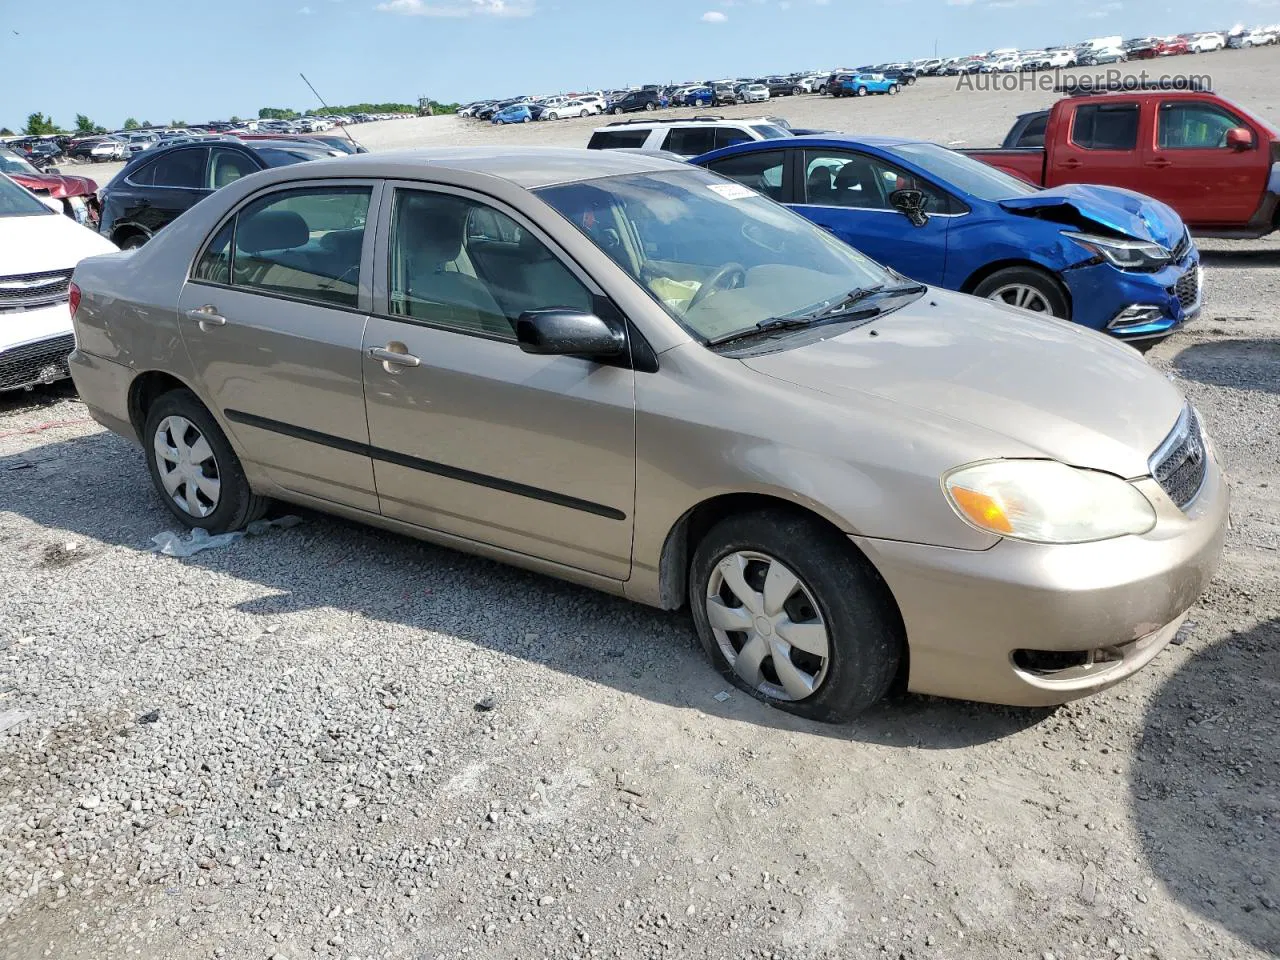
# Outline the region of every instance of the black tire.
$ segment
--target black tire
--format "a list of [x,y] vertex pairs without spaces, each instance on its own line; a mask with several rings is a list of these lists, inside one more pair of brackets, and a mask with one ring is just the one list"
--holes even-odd
[[797,85],[792,88],[791,93],[792,96],[799,96],[803,91],[801,87]]
[[907,85],[914,85],[917,81],[916,77],[912,76],[907,78],[906,81]]
[[117,243],[121,250],[128,250],[142,247],[150,239],[144,234],[135,232],[127,235]]
[[[189,527],[200,527],[214,534],[237,530],[264,515],[269,505],[269,500],[253,493],[246,478],[241,464],[221,428],[199,399],[190,390],[178,389],[162,395],[153,403],[146,417],[142,438],[147,463],[155,488],[169,511],[180,521]],[[212,451],[220,487],[217,506],[206,517],[196,517],[179,507],[165,490],[157,464],[154,439],[162,423],[170,416],[181,416],[190,422],[204,437]]]
[[898,95],[900,88],[897,84],[893,84],[888,88],[887,93],[892,96]]
[[[694,551],[689,578],[689,597],[698,638],[717,670],[735,685],[760,700],[785,711],[820,722],[845,723],[884,697],[894,680],[906,647],[902,622],[883,579],[843,536],[814,517],[783,511],[766,511],[729,517],[711,529]],[[738,676],[722,651],[709,622],[706,607],[707,590],[718,562],[736,551],[760,552],[776,559],[796,574],[815,602],[830,637],[826,674],[815,692],[801,700],[779,700],[750,686]]]
[[987,277],[975,286],[972,294],[988,300],[1000,288],[1015,284],[1031,287],[1039,292],[1046,300],[1050,308],[1049,312],[1052,316],[1065,320],[1070,320],[1070,305],[1069,300],[1061,284],[1049,274],[1035,267],[1014,266],[1001,269]]
[[864,97],[868,95],[868,88],[861,86],[856,89],[856,97]]
[[646,102],[644,109],[648,112],[652,112],[655,108],[654,102]]
[[619,107],[615,107],[612,111],[613,115],[618,116],[622,115],[624,111]]

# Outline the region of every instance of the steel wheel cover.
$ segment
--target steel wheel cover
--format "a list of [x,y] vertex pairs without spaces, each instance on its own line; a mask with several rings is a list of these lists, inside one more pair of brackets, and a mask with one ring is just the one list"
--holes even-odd
[[712,631],[724,657],[746,685],[776,700],[801,701],[817,692],[826,677],[830,660],[830,636],[817,604],[807,586],[786,565],[762,552],[736,551],[721,559],[713,569],[706,588],[706,612]]
[[210,445],[199,429],[185,417],[174,415],[165,418],[157,427],[153,440],[156,468],[165,492],[183,512],[195,518],[206,518],[216,510],[220,500],[220,469]]
[[1052,314],[1052,310],[1046,296],[1033,286],[1022,284],[1009,284],[996,289],[989,295],[989,299],[1000,302],[1032,312]]

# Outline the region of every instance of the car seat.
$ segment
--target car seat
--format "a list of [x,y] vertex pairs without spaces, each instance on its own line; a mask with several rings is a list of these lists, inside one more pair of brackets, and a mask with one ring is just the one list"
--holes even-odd
[[422,195],[408,197],[397,212],[393,261],[398,269],[393,286],[392,312],[507,337],[511,336],[513,329],[491,292],[481,280],[456,270],[445,270],[454,265],[462,251],[469,208],[465,201],[451,197]]
[[811,204],[832,204],[835,195],[833,172],[829,166],[817,166],[810,171],[807,178],[806,191],[806,201]]
[[869,161],[862,158],[854,158],[841,167],[834,180],[834,201],[836,205],[848,207],[878,209],[886,206],[877,174]]

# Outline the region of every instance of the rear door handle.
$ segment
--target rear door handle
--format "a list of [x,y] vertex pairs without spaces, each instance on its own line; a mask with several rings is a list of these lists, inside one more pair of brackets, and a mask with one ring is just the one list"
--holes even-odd
[[373,347],[368,349],[369,358],[382,362],[387,372],[395,372],[390,369],[392,366],[417,367],[421,364],[420,358],[404,352],[381,347]]
[[186,316],[190,319],[199,323],[203,329],[209,326],[221,326],[227,323],[226,318],[218,314],[214,305],[206,305],[186,311]]
[[1146,165],[1151,167],[1163,169],[1173,165],[1173,162],[1167,159],[1161,158],[1156,158],[1146,162]]
[[1062,161],[1062,166],[1067,169],[1077,169],[1084,165],[1081,160],[1071,158],[1067,158]]

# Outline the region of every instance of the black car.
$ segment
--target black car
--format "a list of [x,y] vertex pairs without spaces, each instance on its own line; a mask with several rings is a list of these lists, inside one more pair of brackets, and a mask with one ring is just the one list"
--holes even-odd
[[764,78],[755,81],[768,87],[771,99],[782,96],[793,96],[799,89],[789,78],[775,77]]
[[92,160],[92,148],[102,141],[103,137],[93,137],[74,141],[67,152],[70,159],[88,162]]
[[608,106],[608,111],[613,114],[618,115],[631,112],[656,110],[661,104],[658,91],[652,90],[635,90],[627,93],[619,99],[611,102]]
[[98,231],[123,249],[140,247],[158,231],[213,191],[242,177],[262,170],[332,156],[334,151],[322,144],[299,141],[256,140],[252,141],[214,140],[172,146],[158,146],[136,154],[102,191],[102,211]]

